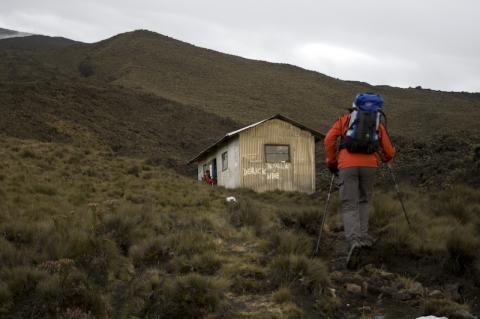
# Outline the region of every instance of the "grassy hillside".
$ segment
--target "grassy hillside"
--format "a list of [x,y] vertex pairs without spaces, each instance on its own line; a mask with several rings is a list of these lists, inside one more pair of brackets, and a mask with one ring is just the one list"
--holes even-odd
[[341,81],[321,74],[290,65],[270,63],[246,59],[201,48],[148,31],[137,31],[119,35],[96,44],[75,46],[63,52],[64,63],[75,69],[79,63],[88,63],[93,69],[92,77],[113,83],[145,90],[161,96],[195,106],[209,112],[230,118],[244,124],[264,118],[273,113],[281,113],[295,118],[323,132],[351,103],[357,92],[377,91],[386,97],[386,110],[391,120],[391,129],[398,135],[425,135],[434,130],[450,128],[456,130],[454,123],[462,123],[460,128],[476,131],[480,104],[480,94],[449,93],[415,89],[402,89],[387,87],[373,87],[365,83]]
[[[69,39],[36,37],[0,40],[0,251],[0,317],[5,318],[304,318],[371,318],[376,315],[402,319],[427,314],[470,319],[469,313],[480,313],[480,261],[479,257],[480,207],[480,137],[478,130],[479,94],[437,92],[417,89],[406,90],[342,81],[296,67],[249,60],[196,47],[151,32],[140,31],[123,34],[95,44],[72,43]],[[322,214],[325,192],[319,192],[316,196],[279,192],[258,194],[245,190],[231,190],[203,185],[168,168],[186,171],[185,161],[226,132],[275,113],[283,113],[322,131],[349,106],[355,93],[372,89],[385,95],[392,135],[399,152],[396,171],[402,179],[423,187],[401,184],[414,230],[408,228],[391,184],[383,184],[374,195],[371,227],[381,240],[355,273],[344,269],[345,253],[339,201],[335,194],[319,256],[312,255]],[[325,188],[321,151],[318,146],[318,182]],[[226,204],[225,197],[234,195],[239,203]]]
[[[477,299],[479,279],[478,236],[480,194],[477,190],[461,188],[425,195],[413,189],[407,192],[407,206],[417,231],[409,231],[403,219],[399,205],[389,192],[377,193],[371,227],[382,239],[381,243],[365,262],[367,266],[359,272],[348,272],[343,267],[344,250],[338,200],[335,199],[321,248],[321,258],[313,257],[312,252],[321,218],[323,201],[300,194],[279,192],[259,194],[244,190],[231,191],[203,185],[161,167],[148,165],[145,161],[116,156],[110,150],[89,146],[78,146],[14,139],[2,136],[0,140],[0,258],[0,313],[3,318],[47,317],[52,318],[313,318],[356,318],[384,314],[406,319],[426,312],[453,315],[465,310],[480,310]],[[224,197],[234,195],[239,204],[227,204]],[[361,292],[349,291],[351,284],[367,287]]]
[[141,94],[132,90],[98,84],[94,86],[87,82],[66,82],[50,82],[8,83],[0,88],[1,99],[0,104],[0,131],[10,136],[81,145],[101,146],[113,151],[117,154],[140,157],[148,160],[152,163],[174,166],[184,171],[186,167],[185,162],[203,147],[212,142],[225,131],[235,127],[236,123],[198,110],[194,108],[146,94]]
[[[400,136],[410,136],[427,137],[436,132],[454,132],[460,129],[478,132],[478,110],[480,106],[480,94],[454,93],[417,89],[402,89],[385,86],[371,86],[366,83],[343,81],[293,66],[246,59],[198,47],[148,31],[133,31],[93,44],[73,43],[67,39],[36,36],[27,38],[9,39],[0,42],[0,48],[4,57],[2,66],[21,69],[24,63],[32,59],[39,65],[46,68],[42,72],[74,78],[87,78],[91,83],[114,84],[152,93],[159,97],[189,105],[211,114],[230,119],[241,124],[247,124],[277,113],[293,117],[317,130],[325,131],[333,121],[349,107],[357,92],[376,91],[385,96],[387,113],[389,117],[391,133]],[[49,48],[49,54],[23,49],[30,48]],[[30,65],[23,76],[35,71],[35,66]],[[16,57],[14,67],[8,58]],[[31,80],[43,80],[40,75]],[[9,80],[19,79],[12,75]],[[50,50],[57,50],[54,55]]]
[[[135,31],[93,44],[74,43],[68,39],[37,36],[0,40],[0,131],[14,137],[71,143],[79,139],[78,134],[88,135],[92,143],[105,145],[119,154],[146,158],[184,172],[190,172],[195,168],[185,166],[186,161],[227,132],[279,112],[305,123],[322,132],[350,105],[353,97],[357,92],[372,90],[385,94],[390,133],[399,151],[398,162],[401,178],[420,185],[442,185],[462,181],[474,186],[480,185],[478,161],[473,160],[480,141],[478,131],[480,94],[435,92],[426,90],[373,87],[363,83],[341,81],[293,66],[250,60],[196,47],[149,31]],[[319,188],[323,185],[323,155],[318,144],[318,156]]]

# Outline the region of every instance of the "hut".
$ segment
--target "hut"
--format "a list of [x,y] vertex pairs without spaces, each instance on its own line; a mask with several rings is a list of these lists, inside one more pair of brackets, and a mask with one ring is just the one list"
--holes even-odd
[[315,192],[315,143],[324,137],[322,134],[282,115],[278,114],[271,117],[227,134],[216,143],[207,148],[189,162],[198,164],[198,180],[202,180],[207,169],[218,185],[228,188],[249,188],[259,192],[278,190],[311,193]]

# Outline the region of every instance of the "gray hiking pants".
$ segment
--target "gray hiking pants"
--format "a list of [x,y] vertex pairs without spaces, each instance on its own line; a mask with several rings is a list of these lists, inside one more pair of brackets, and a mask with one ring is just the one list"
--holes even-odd
[[371,197],[375,178],[376,168],[368,167],[350,167],[339,170],[340,186],[340,195],[342,207],[342,214],[346,239],[348,244],[351,245],[355,242],[360,242],[368,237],[369,208],[368,207]]

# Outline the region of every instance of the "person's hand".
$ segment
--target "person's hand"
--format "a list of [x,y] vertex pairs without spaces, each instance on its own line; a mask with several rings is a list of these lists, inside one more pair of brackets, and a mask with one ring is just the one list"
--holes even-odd
[[338,171],[339,173],[338,166],[337,164],[331,164],[333,165],[329,165],[328,168],[332,174],[335,174],[333,175],[338,176]]

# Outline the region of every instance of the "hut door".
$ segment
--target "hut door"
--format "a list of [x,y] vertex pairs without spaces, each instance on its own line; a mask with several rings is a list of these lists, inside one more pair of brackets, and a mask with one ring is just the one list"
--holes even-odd
[[211,175],[213,179],[217,180],[217,163],[216,158],[212,160],[212,170]]

